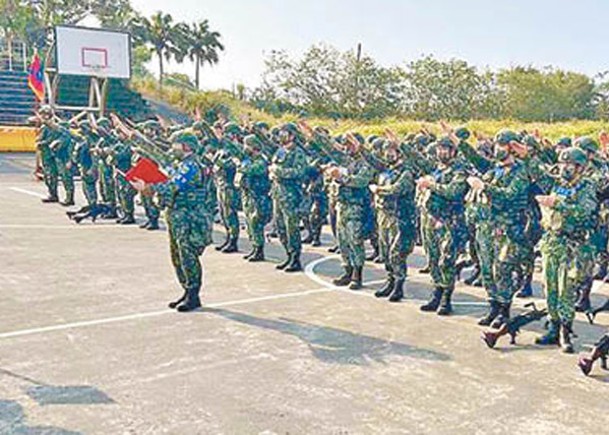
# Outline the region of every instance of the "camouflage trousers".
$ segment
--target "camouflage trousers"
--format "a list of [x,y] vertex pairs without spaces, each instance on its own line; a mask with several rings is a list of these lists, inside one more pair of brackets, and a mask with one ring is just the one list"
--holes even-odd
[[413,251],[416,236],[414,222],[414,217],[410,220],[400,219],[395,212],[385,210],[377,208],[377,220],[378,234],[379,252],[389,276],[398,279],[405,279],[407,275],[407,258]]
[[480,276],[484,287],[490,299],[496,293],[493,270],[494,260],[494,243],[493,226],[488,221],[478,223],[475,229],[474,241],[477,260],[480,268]]
[[98,197],[97,192],[97,173],[88,173],[84,170],[81,170],[82,178],[81,176],[82,187],[83,193],[87,201],[88,205],[96,205]]
[[61,179],[64,190],[66,195],[66,200],[74,200],[74,192],[75,188],[73,172],[71,166],[68,170],[67,163],[60,160],[56,160],[56,164],[59,176]]
[[202,269],[200,258],[206,247],[211,243],[212,217],[199,207],[193,207],[192,210],[172,210],[167,213],[167,219],[170,247],[171,260],[179,282],[187,296],[187,303],[200,303],[199,295],[202,284]]
[[159,217],[160,213],[159,207],[155,204],[152,196],[145,195],[141,195],[142,205],[144,208],[147,219],[151,222],[158,222]]
[[454,226],[450,223],[444,222],[425,213],[422,214],[423,236],[424,243],[426,250],[431,276],[435,286],[444,289],[454,289],[456,278],[456,270],[455,265],[459,247]]
[[248,192],[243,192],[243,206],[249,239],[253,247],[258,248],[264,247],[265,240],[264,237],[264,230],[266,225],[270,222],[272,213],[272,205],[267,195],[257,197]]
[[54,158],[50,149],[40,149],[40,156],[44,178],[45,184],[49,193],[49,197],[57,198],[58,194],[58,171],[55,159]]
[[[490,300],[505,304],[511,304],[514,295],[521,287],[524,281],[527,255],[529,250],[529,245],[523,242],[517,241],[510,237],[504,229],[493,227],[491,228],[492,258],[492,284],[487,288]],[[486,225],[492,225],[491,222]]]
[[321,194],[312,195],[309,206],[303,213],[303,219],[305,226],[310,235],[317,237],[321,234],[322,228],[326,221],[328,214],[328,201],[325,193],[319,193]]
[[294,253],[299,255],[301,252],[301,240],[299,224],[301,217],[300,210],[294,201],[283,201],[280,199],[273,199],[273,208],[277,232],[281,243],[288,254]]
[[237,190],[231,186],[219,186],[217,191],[219,208],[223,224],[227,232],[227,235],[231,238],[239,238],[240,228],[238,215],[239,201]]
[[134,202],[137,192],[125,178],[121,175],[117,175],[116,183],[118,188],[118,192],[120,207],[124,215],[132,217],[134,213]]
[[365,212],[364,206],[339,202],[337,205],[337,227],[338,241],[342,259],[343,265],[358,268],[363,266],[365,262],[365,248],[364,244],[365,240],[364,228]]
[[573,322],[575,315],[576,290],[586,278],[591,275],[594,264],[594,248],[589,243],[572,240],[549,233],[544,236],[541,246],[543,257],[543,266],[546,295],[549,315],[552,320],[567,323]]
[[103,203],[113,207],[117,206],[116,205],[116,185],[113,173],[113,167],[103,162],[100,166],[99,176],[100,182],[100,191]]

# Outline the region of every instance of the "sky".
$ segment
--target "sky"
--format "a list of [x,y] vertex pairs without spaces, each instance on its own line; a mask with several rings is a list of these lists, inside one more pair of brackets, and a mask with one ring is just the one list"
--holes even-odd
[[[314,43],[327,43],[341,50],[353,49],[362,42],[363,51],[385,66],[400,65],[428,54],[444,60],[459,58],[479,67],[494,69],[516,65],[553,66],[593,75],[609,70],[609,0],[349,0],[251,0],[131,0],[134,8],[148,16],[159,10],[172,14],[175,20],[189,22],[208,19],[212,28],[220,32],[226,49],[221,55],[220,63],[213,67],[205,66],[201,74],[201,86],[206,89],[231,88],[240,82],[251,88],[260,84],[266,55],[272,50],[283,49],[296,58]],[[190,64],[178,65],[171,62],[167,70],[194,75],[194,66]],[[155,60],[150,66],[153,71],[157,72]]]

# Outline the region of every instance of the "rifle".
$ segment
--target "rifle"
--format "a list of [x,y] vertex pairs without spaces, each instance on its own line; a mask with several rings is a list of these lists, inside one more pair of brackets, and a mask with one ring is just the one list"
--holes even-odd
[[588,357],[581,357],[578,362],[578,365],[586,377],[590,374],[590,373],[596,360],[601,359],[601,368],[608,371],[607,360],[609,352],[609,334],[605,334],[596,344],[591,353]]
[[609,300],[607,300],[603,305],[594,309],[591,309],[586,312],[586,316],[589,322],[589,323],[593,325],[595,320],[596,315],[602,312],[609,311]]
[[499,338],[509,334],[511,337],[510,345],[516,345],[516,337],[520,331],[521,328],[529,324],[542,319],[547,316],[548,310],[546,309],[538,310],[534,302],[532,302],[525,305],[525,308],[532,308],[532,310],[519,315],[512,318],[502,325],[500,329],[496,332],[484,331],[481,338],[486,343],[489,348],[494,348]]

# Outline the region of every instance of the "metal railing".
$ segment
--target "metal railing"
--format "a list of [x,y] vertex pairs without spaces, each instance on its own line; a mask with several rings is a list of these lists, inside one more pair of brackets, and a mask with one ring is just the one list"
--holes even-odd
[[21,41],[0,39],[0,70],[9,71],[27,71],[29,64],[27,44]]

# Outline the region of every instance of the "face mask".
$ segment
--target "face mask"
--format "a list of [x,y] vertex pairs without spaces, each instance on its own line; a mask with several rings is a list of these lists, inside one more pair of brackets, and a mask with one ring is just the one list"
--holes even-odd
[[452,159],[452,154],[449,152],[438,152],[438,159],[441,163],[446,164],[448,164]]
[[566,181],[571,181],[575,178],[576,174],[576,169],[570,166],[565,166],[561,168],[560,173],[562,179]]
[[494,155],[495,159],[500,162],[502,162],[508,158],[509,156],[509,152],[506,150],[502,148],[496,148]]

